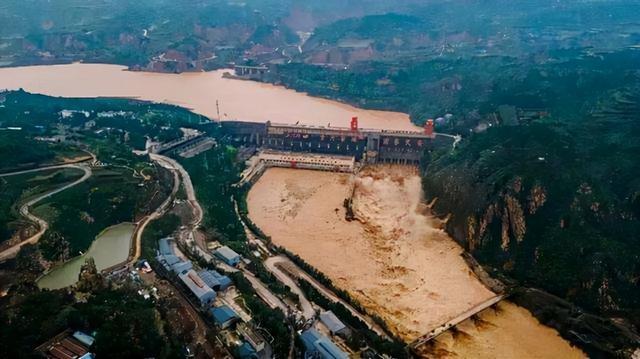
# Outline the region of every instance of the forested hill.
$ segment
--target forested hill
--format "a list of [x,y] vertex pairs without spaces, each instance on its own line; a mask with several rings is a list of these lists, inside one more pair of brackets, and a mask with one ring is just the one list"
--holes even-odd
[[[481,262],[514,279],[521,285],[539,288],[566,299],[593,313],[609,317],[627,318],[636,326],[640,324],[640,130],[640,88],[637,81],[628,83],[616,90],[604,93],[593,112],[578,121],[536,121],[526,125],[491,128],[484,133],[473,135],[454,153],[427,155],[424,179],[424,190],[428,200],[436,199],[434,211],[442,215],[450,214],[447,230]],[[612,339],[605,336],[592,338],[602,343]],[[603,335],[593,329],[585,335]],[[555,323],[562,323],[565,318],[554,318]]]

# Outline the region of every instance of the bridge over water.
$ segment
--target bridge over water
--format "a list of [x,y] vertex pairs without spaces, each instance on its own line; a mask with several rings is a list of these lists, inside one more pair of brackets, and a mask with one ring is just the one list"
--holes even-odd
[[468,319],[495,305],[507,297],[505,296],[507,295],[501,294],[493,297],[473,307],[435,328],[433,330],[417,339],[408,346],[412,349],[415,349],[427,343],[447,331]]

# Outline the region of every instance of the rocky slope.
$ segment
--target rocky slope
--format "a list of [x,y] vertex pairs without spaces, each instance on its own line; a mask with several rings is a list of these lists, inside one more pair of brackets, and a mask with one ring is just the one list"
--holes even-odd
[[[536,121],[526,125],[498,127],[473,136],[454,153],[427,155],[423,182],[427,200],[435,200],[433,211],[442,215],[451,214],[447,224],[448,231],[482,263],[515,280],[517,284],[539,288],[574,303],[587,310],[609,318],[626,318],[629,328],[640,323],[640,254],[637,250],[640,238],[640,158],[640,97],[636,86],[617,90],[603,95],[596,109],[579,123]],[[558,309],[538,310],[545,319],[557,322],[573,340],[593,348],[595,354],[619,352],[625,346],[638,346],[638,337],[627,335],[609,322],[590,320],[588,324],[569,315],[558,315]],[[559,308],[560,299],[545,298],[552,308]],[[524,300],[525,304],[539,303],[538,299]],[[613,338],[619,339],[626,344],[607,342]]]

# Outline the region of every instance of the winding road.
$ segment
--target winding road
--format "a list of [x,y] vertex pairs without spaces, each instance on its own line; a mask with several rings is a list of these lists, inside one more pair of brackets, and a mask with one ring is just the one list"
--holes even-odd
[[173,173],[174,177],[172,192],[154,212],[148,215],[138,222],[134,235],[135,251],[131,258],[127,263],[127,265],[133,265],[140,258],[142,249],[142,237],[147,225],[153,221],[161,217],[169,208],[173,202],[176,194],[179,190],[180,184],[180,178],[177,171],[168,160],[169,158],[163,156],[150,154],[150,158],[161,166],[169,170]]
[[29,210],[32,206],[41,201],[75,186],[85,181],[92,176],[92,170],[87,164],[64,164],[62,165],[50,166],[2,174],[0,174],[0,177],[5,177],[43,171],[67,168],[77,169],[83,171],[84,175],[79,179],[73,182],[67,184],[59,188],[52,190],[26,202],[20,208],[20,214],[38,225],[39,231],[29,238],[0,252],[0,263],[16,256],[20,249],[27,244],[35,244],[45,232],[48,228],[48,223],[42,219],[29,212]]
[[[205,249],[200,246],[194,239],[193,231],[200,225],[203,219],[203,211],[201,206],[196,197],[195,190],[189,174],[176,160],[166,156],[151,153],[150,158],[161,166],[173,172],[177,179],[173,187],[180,185],[180,176],[186,192],[187,200],[193,211],[194,218],[186,230],[181,234],[181,238],[186,242],[191,245],[201,257],[210,262],[217,262],[211,254]],[[251,284],[261,298],[272,308],[280,308],[285,314],[290,310],[285,303],[272,293],[255,275],[245,268],[239,269],[220,263],[219,266],[223,271],[230,272],[242,271],[246,278]],[[142,228],[138,237],[141,237]],[[138,245],[139,249],[139,239],[137,239]]]

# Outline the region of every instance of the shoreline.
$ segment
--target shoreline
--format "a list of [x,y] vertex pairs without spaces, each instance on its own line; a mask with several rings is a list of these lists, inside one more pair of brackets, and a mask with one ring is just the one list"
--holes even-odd
[[178,106],[208,118],[223,121],[267,122],[321,126],[348,127],[352,117],[358,117],[361,127],[366,128],[408,131],[419,131],[420,127],[412,123],[407,113],[359,108],[350,104],[321,97],[317,97],[282,86],[264,82],[237,80],[224,78],[222,74],[233,70],[225,69],[202,72],[168,73],[133,71],[122,65],[95,63],[73,63],[66,64],[22,66],[0,68],[0,88],[7,90],[23,90],[32,93],[69,98],[124,98]]
[[[61,263],[58,263],[54,266],[50,268],[39,276],[35,281],[39,288],[38,282],[55,271],[60,270],[70,263],[74,261],[79,260],[83,257],[86,257],[89,252],[96,247],[99,238],[109,231],[117,227],[122,226],[134,226],[131,236],[129,236],[129,244],[128,253],[131,249],[133,244],[133,236],[137,227],[136,223],[130,222],[120,222],[122,223],[115,224],[105,228],[95,237],[87,251],[82,254],[77,255]],[[97,268],[99,272],[103,272],[104,269]],[[113,267],[114,266],[109,266],[105,268]],[[126,259],[124,260],[128,260],[128,254]]]

